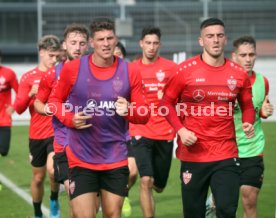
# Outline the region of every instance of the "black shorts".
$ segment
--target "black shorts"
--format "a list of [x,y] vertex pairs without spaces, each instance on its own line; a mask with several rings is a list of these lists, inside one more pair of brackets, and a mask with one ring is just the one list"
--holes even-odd
[[59,152],[54,154],[56,155],[53,156],[54,164],[54,178],[57,183],[59,183],[63,184],[64,182],[65,181],[69,179],[69,170],[68,161],[65,150],[64,152]]
[[35,167],[41,167],[46,165],[47,159],[48,154],[54,151],[53,148],[53,141],[54,137],[48,137],[50,138],[42,139],[29,139],[29,143],[30,161],[32,166]]
[[71,200],[76,197],[83,194],[93,192],[99,193],[102,188],[107,191],[124,197],[128,196],[128,183],[129,171],[128,166],[123,166],[125,167],[121,167],[114,169],[110,170],[98,171],[79,167],[75,167],[70,169],[69,190],[69,194]]
[[136,141],[135,137],[132,137],[133,149],[135,158],[137,165],[139,171],[140,177],[146,176],[150,176],[154,178],[154,185],[157,187],[162,189],[166,186],[169,175],[171,164],[173,148],[173,140],[155,140],[142,137]]
[[217,208],[220,208],[216,212],[217,217],[235,217],[236,212],[238,205],[239,194],[240,172],[240,164],[238,158],[231,158],[225,160],[210,162],[181,162],[181,171],[180,177],[182,185],[182,197],[184,216],[186,218],[205,217],[206,205],[206,200],[209,187],[210,187],[214,197],[216,204]]
[[257,157],[244,158],[240,158],[241,164],[241,178],[240,185],[247,185],[255,187],[260,189],[262,186],[263,182],[264,170],[264,166],[263,157],[261,156],[255,156]]
[[10,148],[11,132],[11,127],[9,126],[3,126],[1,127],[0,128],[0,155],[5,156],[8,154]]
[[130,139],[128,142],[127,140],[126,146],[127,144],[128,156],[129,157],[134,157],[133,147],[132,142]]

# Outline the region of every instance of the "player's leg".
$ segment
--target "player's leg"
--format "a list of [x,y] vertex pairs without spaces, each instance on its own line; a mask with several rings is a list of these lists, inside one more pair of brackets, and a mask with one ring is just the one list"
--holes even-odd
[[173,148],[173,141],[171,140],[155,140],[153,155],[153,159],[154,179],[154,190],[159,193],[163,192],[164,189],[167,183],[168,178],[171,165],[172,156]]
[[[54,158],[53,156],[54,164],[54,177],[56,182],[60,184],[64,184],[65,189],[69,197],[69,169],[67,156],[65,151],[61,152],[55,153]],[[73,217],[73,213],[71,203],[69,200],[70,216],[71,218]]]
[[[138,171],[138,170],[133,152],[133,150],[131,140],[127,142],[128,154],[128,167],[130,172],[128,180],[128,183],[129,193],[131,188],[135,183],[137,179]],[[129,197],[125,197],[123,205],[122,212],[125,217],[129,217],[131,215],[132,211],[131,205]]]
[[51,137],[44,140],[45,145],[46,143],[47,151],[47,165],[46,163],[47,168],[47,172],[49,177],[50,185],[50,191],[51,189],[50,198],[50,217],[52,218],[56,218],[60,217],[60,211],[58,199],[59,188],[59,184],[55,181],[54,174],[54,162],[53,158],[54,154],[53,145],[53,137]]
[[238,204],[239,193],[240,175],[240,164],[238,159],[234,158],[224,160],[216,162],[216,166],[210,182],[210,186],[213,194],[216,205],[216,216],[219,218],[227,217],[232,218],[236,217],[236,212]]
[[208,191],[210,178],[212,173],[212,163],[210,163],[184,162],[182,160],[181,165],[180,174],[182,193],[182,199],[183,213],[185,218],[200,218],[205,217],[205,203]]
[[258,217],[257,208],[257,200],[263,181],[264,167],[263,158],[259,156],[258,157],[246,158],[242,158],[240,159],[241,163],[241,180],[240,185],[241,183],[240,189],[242,200],[244,212],[244,218],[256,218]]
[[100,173],[101,174],[100,181],[101,193],[102,207],[103,217],[108,218],[120,218],[124,199],[128,194],[128,189],[127,187],[129,174],[129,170],[127,166],[123,167],[121,167],[111,170],[107,170]]
[[138,170],[135,159],[133,151],[133,146],[130,140],[127,144],[128,152],[128,162],[129,172],[130,170],[128,185],[129,189],[131,189],[131,188],[135,183],[137,179],[138,174]]
[[97,211],[97,204],[98,194],[100,190],[99,185],[99,176],[98,172],[88,169],[79,167],[75,167],[70,170],[70,177],[69,192],[74,218],[95,218]]
[[143,212],[143,216],[146,217],[154,217],[155,212],[155,208],[152,190],[153,188],[153,174],[154,176],[152,161],[152,151],[154,140],[149,139],[142,137],[136,140],[134,136],[132,139],[135,158],[138,169],[140,176],[140,204]]
[[73,217],[76,218],[96,218],[96,205],[97,193],[93,192],[87,192],[89,193],[82,194],[76,197],[71,200],[73,211]]
[[35,215],[37,217],[41,217],[42,213],[41,206],[44,193],[44,181],[46,174],[46,167],[47,153],[44,151],[46,150],[45,145],[42,140],[30,139],[29,144],[30,157],[30,161],[32,166],[32,171],[31,190],[33,203]]
[[44,181],[46,173],[46,167],[32,167],[32,171],[31,190],[32,198],[34,210],[34,215],[37,217],[42,217],[42,211],[41,206],[43,198],[44,192]]
[[11,132],[11,127],[5,126],[4,127],[0,127],[0,155],[3,156],[7,156],[10,148]]

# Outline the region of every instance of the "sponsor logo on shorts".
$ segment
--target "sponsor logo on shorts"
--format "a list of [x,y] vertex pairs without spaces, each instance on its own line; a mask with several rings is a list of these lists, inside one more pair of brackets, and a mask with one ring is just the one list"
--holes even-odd
[[188,171],[184,172],[183,173],[183,181],[185,185],[189,183],[192,177],[192,173],[191,173]]

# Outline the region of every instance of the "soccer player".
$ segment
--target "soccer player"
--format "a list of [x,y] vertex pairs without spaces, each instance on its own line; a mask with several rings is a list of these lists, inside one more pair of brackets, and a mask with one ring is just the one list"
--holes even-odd
[[53,158],[54,153],[53,150],[53,137],[52,118],[48,116],[42,116],[35,111],[34,106],[35,95],[37,94],[39,84],[42,77],[47,71],[49,69],[56,64],[57,59],[60,53],[60,42],[59,38],[53,35],[46,35],[39,40],[38,44],[39,62],[37,67],[24,74],[21,78],[14,106],[15,111],[19,114],[23,113],[28,107],[31,115],[29,134],[29,142],[30,160],[32,167],[32,172],[33,174],[31,184],[31,189],[34,209],[35,217],[42,217],[41,203],[43,198],[44,188],[43,184],[47,170],[50,180],[50,186],[51,190],[50,201],[50,208],[51,206],[50,216],[54,218],[59,217],[59,206],[57,198],[58,196],[58,189],[59,185],[54,181]]
[[[128,131],[126,138],[127,136],[127,140],[128,158],[128,165],[129,171],[128,188],[130,192],[131,187],[136,183],[138,171],[134,156],[132,147],[131,138]],[[118,41],[113,54],[123,59],[127,58],[126,57],[126,50],[123,44],[119,41]],[[124,217],[128,217],[131,215],[132,211],[132,210],[129,198],[127,197],[125,197],[122,210],[122,213]]]
[[[234,106],[237,98],[242,111],[242,128],[248,139],[254,136],[254,129],[253,125],[255,118],[255,113],[251,98],[252,98],[251,86],[249,78],[245,71],[239,66],[224,57],[224,48],[227,42],[224,24],[220,19],[214,18],[209,18],[202,22],[200,28],[199,44],[203,49],[203,53],[190,59],[181,63],[173,78],[169,81],[164,93],[162,105],[167,108],[167,113],[166,117],[177,132],[178,136],[178,147],[176,152],[177,158],[181,159],[181,169],[180,176],[182,185],[182,197],[184,218],[188,218],[205,217],[206,208],[205,203],[209,186],[210,186],[216,203],[216,216],[220,218],[223,217],[235,217],[238,203],[240,178],[239,171],[238,151],[235,138],[235,130],[233,116]],[[178,110],[175,109],[176,101],[179,97]]]
[[123,59],[126,58],[126,50],[123,44],[119,41],[118,42],[116,46],[114,51],[114,55],[115,55]]
[[[129,172],[127,158],[126,135],[128,129],[128,125],[127,121],[138,123],[144,123],[148,121],[149,117],[149,111],[142,94],[142,85],[140,75],[132,65],[113,55],[117,40],[115,33],[115,26],[113,21],[107,18],[98,18],[93,21],[90,26],[90,44],[93,49],[93,53],[72,61],[65,64],[60,74],[60,78],[55,85],[50,97],[49,102],[54,104],[56,108],[56,117],[68,127],[68,142],[69,146],[66,147],[66,154],[68,158],[70,173],[69,188],[74,217],[96,217],[97,203],[97,196],[100,191],[102,209],[104,217],[121,217],[121,211],[124,198],[128,193],[127,185]],[[62,104],[68,99],[66,106]]]
[[146,125],[136,124],[130,124],[130,134],[132,137],[133,147],[133,151],[140,176],[140,203],[144,217],[155,217],[155,202],[154,202],[152,190],[161,193],[165,188],[169,174],[171,163],[173,148],[173,140],[175,136],[175,132],[173,128],[164,117],[159,114],[160,101],[162,97],[163,93],[162,91],[168,79],[176,69],[177,65],[173,62],[158,55],[161,45],[161,32],[160,28],[148,26],[142,30],[140,41],[139,43],[142,50],[142,57],[135,61],[134,63],[141,75],[144,83],[143,85],[147,103],[154,108],[149,121]]
[[6,67],[1,65],[2,59],[2,53],[0,50],[0,118],[1,116],[0,123],[0,155],[3,156],[7,156],[9,152],[10,147],[11,131],[12,120],[11,115],[13,111],[13,109],[11,105],[11,92],[12,88],[17,94],[18,87],[18,83],[16,75],[14,71],[9,68]]
[[[35,108],[40,114],[45,115],[51,115],[50,111],[47,107],[47,102],[55,81],[56,81],[65,62],[79,58],[84,55],[88,48],[89,32],[85,25],[78,24],[72,24],[68,25],[64,31],[64,35],[63,48],[65,52],[66,50],[67,61],[61,62],[56,66],[52,68],[42,77],[37,95],[34,104]],[[66,139],[67,129],[56,117],[53,117],[54,137],[54,171],[55,181],[65,185],[65,188],[69,195],[69,181],[68,174],[69,172],[68,163],[64,148],[68,143]],[[73,217],[72,210],[70,216]]]
[[258,218],[257,207],[257,200],[263,181],[264,167],[263,156],[263,152],[265,144],[265,139],[263,130],[261,124],[261,118],[267,118],[273,114],[273,106],[269,101],[268,95],[269,91],[269,84],[267,78],[253,70],[256,57],[256,42],[254,38],[250,36],[243,36],[234,40],[233,45],[232,59],[244,68],[249,76],[252,85],[253,103],[255,109],[256,115],[254,126],[255,132],[255,137],[248,139],[242,130],[241,115],[241,110],[239,106],[235,106],[235,119],[236,137],[238,148],[241,167],[240,191],[242,196],[242,200],[244,212],[243,218]]

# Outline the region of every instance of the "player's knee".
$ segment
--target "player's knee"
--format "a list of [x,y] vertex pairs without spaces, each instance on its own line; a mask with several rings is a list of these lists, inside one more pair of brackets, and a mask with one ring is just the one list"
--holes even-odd
[[45,177],[41,175],[35,175],[33,178],[33,182],[38,186],[43,184],[44,180]]
[[243,204],[244,208],[249,209],[256,208],[257,204],[257,203],[255,199],[251,199],[250,198],[246,199],[243,199]]
[[141,176],[140,182],[141,186],[140,184],[141,188],[152,188],[153,186],[153,178],[149,176],[143,176],[142,178]]

